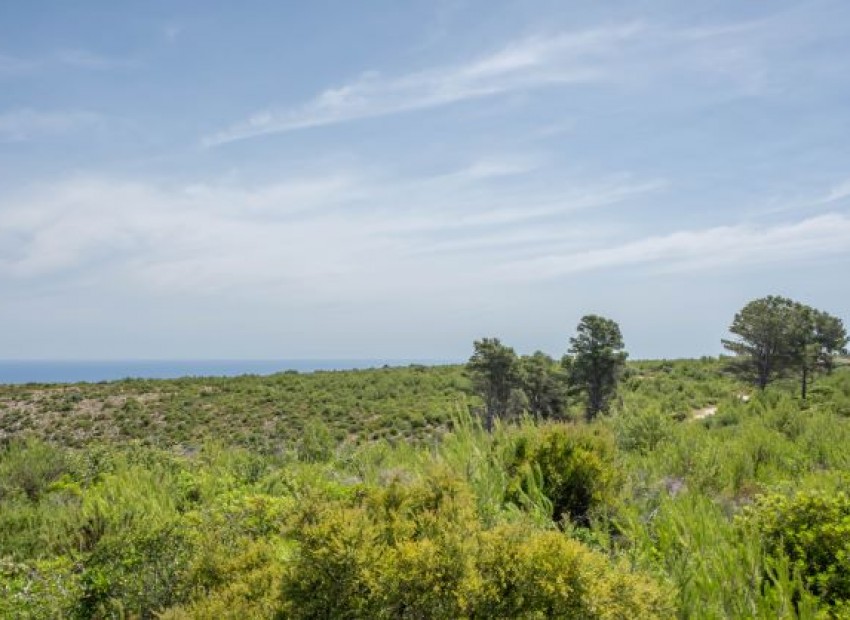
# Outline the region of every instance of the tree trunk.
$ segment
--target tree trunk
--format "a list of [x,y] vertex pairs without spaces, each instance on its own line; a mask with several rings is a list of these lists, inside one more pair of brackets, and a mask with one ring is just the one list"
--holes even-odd
[[805,364],[802,369],[801,392],[801,397],[804,401],[807,396],[807,392],[808,370]]
[[760,363],[757,368],[758,369],[757,384],[759,390],[763,391],[768,383],[769,379],[769,366],[765,363]]

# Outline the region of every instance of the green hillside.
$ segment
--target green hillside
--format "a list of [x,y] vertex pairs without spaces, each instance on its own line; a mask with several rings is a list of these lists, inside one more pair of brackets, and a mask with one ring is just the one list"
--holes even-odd
[[[360,443],[380,439],[428,442],[444,433],[457,413],[482,406],[462,366],[407,367],[227,378],[189,378],[173,380],[129,380],[96,384],[0,386],[0,438],[31,436],[74,448],[93,442],[136,442],[168,448],[173,446],[198,447],[208,440],[270,452],[280,451],[299,441],[305,428],[321,427],[336,442]],[[694,409],[734,396],[744,388],[722,371],[718,360],[697,360],[630,362],[620,393],[620,405],[627,408],[651,404],[666,413],[683,419]],[[565,417],[577,417],[580,409],[576,405]]]
[[850,368],[816,377],[805,402],[798,397],[796,378],[778,379],[762,394],[729,375],[722,360],[629,362],[610,412],[587,424],[576,401],[557,420],[537,421],[522,416],[499,423],[491,434],[483,430],[477,413],[482,405],[462,367],[404,368],[259,377],[124,382],[68,386],[6,386],[0,393],[3,448],[0,454],[0,618],[841,618],[850,613]]
[[108,383],[65,386],[37,385],[0,387],[0,433],[7,437],[29,434],[63,445],[78,446],[93,442],[134,440],[166,447],[178,444],[196,447],[210,439],[227,444],[241,445],[265,452],[279,451],[302,436],[304,428],[320,422],[336,441],[359,441],[383,438],[426,438],[443,431],[450,416],[469,399],[470,387],[461,366],[428,367],[415,366],[367,370],[279,374],[265,377],[249,376],[230,378],[191,378],[172,380],[130,380]]

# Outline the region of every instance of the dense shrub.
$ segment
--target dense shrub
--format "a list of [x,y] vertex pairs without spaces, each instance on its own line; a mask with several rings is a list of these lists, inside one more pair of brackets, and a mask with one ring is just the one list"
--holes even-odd
[[613,507],[619,482],[617,471],[614,461],[615,449],[613,438],[600,427],[549,425],[536,432],[521,435],[517,441],[507,469],[512,476],[507,498],[520,504],[522,496],[533,492],[532,485],[539,484],[543,493],[552,503],[552,517],[556,521],[566,517],[581,525],[588,525],[594,511]]
[[624,411],[618,414],[615,420],[615,429],[618,445],[625,450],[636,451],[643,453],[648,453],[656,449],[660,443],[670,437],[673,423],[671,416],[663,413],[658,407],[647,407],[642,409]]
[[0,618],[13,618],[23,620],[40,620],[44,618],[56,618],[71,617],[82,593],[82,586],[72,560],[66,556],[53,559],[39,561],[32,563],[19,563],[7,560],[0,560]]
[[65,452],[37,440],[13,441],[3,449],[3,457],[0,461],[0,500],[22,493],[29,501],[37,501],[49,486],[68,470],[68,460]]
[[484,529],[475,514],[474,499],[464,483],[444,471],[430,474],[422,482],[378,491],[358,506],[328,507],[313,514],[298,535],[301,550],[283,579],[283,616],[297,618],[653,618],[673,616],[670,593],[648,577],[616,564],[557,531],[540,531],[520,523]]
[[777,494],[759,496],[754,505],[747,507],[742,516],[742,523],[757,532],[771,556],[787,555],[792,562],[793,569],[798,572],[808,587],[825,601],[834,604],[839,603],[850,604],[850,497],[841,492],[829,495],[819,492],[803,491],[791,497]]

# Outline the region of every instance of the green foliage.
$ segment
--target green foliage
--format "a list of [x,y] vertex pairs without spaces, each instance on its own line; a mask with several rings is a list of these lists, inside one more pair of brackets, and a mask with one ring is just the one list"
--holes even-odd
[[533,486],[537,485],[552,504],[552,519],[569,519],[581,525],[588,525],[594,513],[606,508],[612,508],[617,489],[618,479],[614,457],[615,451],[612,438],[601,430],[577,426],[551,425],[533,433],[524,434],[516,442],[512,456],[508,462],[508,470],[512,475],[508,498],[518,504],[522,504],[522,497],[532,492]]
[[299,535],[300,552],[283,580],[284,616],[295,618],[558,618],[671,617],[672,608],[667,590],[623,565],[614,564],[561,533],[539,531],[517,524],[485,529],[476,517],[474,499],[467,486],[452,474],[438,468],[413,485],[393,485],[370,496],[361,505],[310,510],[309,521]]
[[492,430],[494,420],[505,417],[509,411],[511,396],[518,384],[519,378],[518,359],[513,349],[502,344],[498,338],[484,338],[474,342],[474,352],[466,366],[472,378],[474,388],[484,401],[486,425],[488,430]]
[[216,575],[213,581],[199,573],[195,575],[198,585],[203,584],[204,595],[195,598],[190,602],[167,609],[158,616],[162,620],[241,620],[247,618],[275,618],[280,606],[278,598],[286,553],[269,542],[244,538],[233,548],[216,547],[209,552],[213,555],[203,557],[207,567],[215,571]]
[[670,438],[673,431],[673,419],[668,415],[663,414],[658,406],[635,410],[624,410],[617,417],[614,424],[618,445],[625,450],[636,451],[646,454],[656,450],[662,442]]
[[331,459],[336,444],[327,425],[321,419],[315,419],[309,421],[304,427],[302,436],[297,445],[297,454],[301,460],[309,462],[325,462]]
[[339,441],[363,442],[384,439],[428,444],[445,433],[456,407],[470,398],[471,386],[461,366],[392,368],[225,378],[188,378],[169,380],[128,380],[110,383],[67,386],[0,386],[0,439],[33,436],[68,447],[134,442],[166,448],[180,446],[189,453],[212,439],[267,454],[300,449],[307,433],[316,430],[317,421],[326,426],[334,449]]
[[14,442],[3,448],[4,454],[0,466],[0,500],[20,494],[30,501],[38,501],[45,491],[67,471],[68,465],[65,453],[56,450],[40,442],[31,440],[23,442]]
[[615,392],[627,356],[619,326],[613,320],[595,315],[588,315],[582,318],[577,328],[577,336],[570,338],[569,360],[570,382],[585,395],[585,415],[588,422],[602,412],[607,411],[610,400]]
[[779,494],[762,495],[757,498],[755,503],[744,510],[741,521],[744,525],[760,537],[768,553],[774,557],[787,557],[791,560],[793,568],[811,591],[829,603],[850,606],[850,498],[843,492],[827,495],[821,492],[803,491],[791,497]]
[[82,586],[72,560],[66,556],[53,559],[28,563],[19,563],[7,560],[0,560],[0,617],[24,620],[40,620],[44,618],[56,618],[71,617],[78,601],[82,594]]
[[623,528],[634,544],[632,551],[638,555],[640,564],[659,567],[677,586],[678,596],[677,605],[681,617],[692,618],[814,618],[819,602],[805,587],[782,558],[775,559],[764,556],[757,540],[747,536],[728,519],[719,505],[704,496],[685,492],[676,497],[662,497],[645,521],[624,521]]
[[768,296],[748,303],[735,317],[729,330],[738,340],[723,340],[723,345],[738,356],[736,367],[740,372],[753,378],[757,386],[762,390],[779,374],[786,370],[793,369],[799,370],[801,381],[801,396],[804,400],[810,375],[819,367],[831,372],[835,355],[844,352],[848,337],[841,320],[824,312],[784,297]]
[[[461,368],[417,368],[322,375],[300,388],[301,375],[207,381],[123,382],[99,386],[2,388],[14,405],[0,410],[2,428],[20,428],[0,451],[0,617],[279,618],[287,617],[630,618],[822,618],[847,616],[848,488],[850,481],[850,372],[843,367],[821,377],[804,402],[795,395],[798,382],[779,380],[755,395],[724,370],[722,360],[630,362],[608,416],[588,424],[541,423],[530,416],[495,423],[489,433],[468,408]],[[273,395],[314,388],[328,392],[290,395],[293,429],[280,425]],[[198,398],[192,418],[158,421],[165,403]],[[60,421],[61,443],[35,440],[49,431],[21,411]],[[135,440],[104,432],[113,421],[150,433]],[[62,425],[85,411],[96,411],[88,431]],[[338,399],[364,408],[348,418]],[[713,414],[698,420],[693,413],[710,406]],[[412,403],[423,401],[380,414],[391,403]],[[221,444],[203,438],[221,431]],[[414,413],[428,422],[414,429]],[[408,436],[394,432],[409,423]]]
[[519,386],[526,398],[528,412],[537,419],[557,419],[562,417],[567,401],[567,378],[560,364],[556,363],[552,358],[540,350],[529,356],[522,356],[519,361]]

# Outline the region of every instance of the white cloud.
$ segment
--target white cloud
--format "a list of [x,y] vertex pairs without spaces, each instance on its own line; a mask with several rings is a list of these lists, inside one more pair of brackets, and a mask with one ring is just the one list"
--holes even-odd
[[[607,83],[655,85],[664,88],[667,84],[703,76],[711,77],[706,83],[716,97],[759,95],[770,90],[771,78],[767,56],[786,45],[797,45],[802,38],[790,43],[765,32],[777,27],[776,20],[786,18],[782,15],[772,20],[719,24],[703,27],[674,27],[632,22],[584,30],[533,36],[512,42],[492,53],[460,64],[429,69],[392,77],[370,70],[349,83],[328,89],[301,105],[273,108],[257,111],[244,120],[203,138],[202,145],[213,146],[258,136],[436,107],[463,101],[557,85]],[[722,95],[716,92],[718,79],[732,88]]]
[[172,23],[166,25],[162,28],[162,32],[165,37],[169,42],[173,43],[176,41],[183,31],[183,27],[177,24]]
[[756,216],[766,216],[794,212],[807,212],[841,209],[841,204],[835,204],[843,202],[850,198],[850,178],[833,184],[827,191],[805,187],[802,183],[797,183],[798,187],[802,185],[806,188],[798,191],[792,197],[787,197],[789,190],[770,198],[769,206],[759,209],[753,210],[752,214]]
[[832,187],[824,198],[820,202],[819,204],[827,204],[843,200],[850,197],[850,178]]
[[514,263],[503,268],[503,273],[517,278],[549,278],[609,268],[649,266],[667,271],[689,271],[732,265],[739,267],[756,264],[786,263],[801,259],[850,254],[850,218],[841,214],[828,214],[799,221],[767,227],[743,225],[727,226],[691,231],[681,231],[666,235],[651,237],[614,246],[586,251],[554,254]]
[[137,65],[136,61],[124,58],[119,58],[106,56],[84,49],[67,49],[54,53],[55,60],[62,65],[83,69],[96,70],[107,70],[111,69],[131,67]]
[[[566,179],[543,190],[532,191],[517,168],[492,158],[438,176],[390,179],[353,172],[330,173],[253,187],[208,182],[177,187],[94,178],[69,180],[0,200],[0,279],[35,281],[61,276],[66,283],[82,276],[104,278],[102,286],[128,286],[180,295],[215,293],[232,289],[275,296],[300,295],[305,299],[343,300],[398,295],[399,291],[460,289],[484,276],[491,265],[504,259],[502,247],[542,247],[539,232],[548,228],[545,242],[581,248],[587,241],[580,224],[552,226],[551,222],[573,217],[581,211],[620,203],[657,189],[661,184],[619,178],[595,180]],[[512,186],[491,185],[494,179],[499,183],[509,180]]]
[[94,113],[82,111],[52,111],[46,112],[25,108],[0,113],[0,142],[14,142],[23,141],[47,135],[62,134],[82,129],[91,128],[98,125],[102,121],[101,117]]
[[20,75],[29,73],[35,69],[38,65],[35,61],[20,58],[0,53],[0,77]]
[[133,59],[112,57],[83,49],[65,49],[32,58],[26,58],[0,53],[0,78],[28,75],[42,72],[48,69],[68,67],[77,69],[92,70],[107,70],[138,66],[138,61]]
[[313,100],[297,108],[261,111],[225,130],[206,137],[202,143],[212,146],[264,134],[286,131],[439,106],[466,100],[557,84],[591,82],[604,79],[604,58],[618,52],[623,43],[638,36],[643,28],[638,24],[629,24],[546,37],[536,36],[512,43],[494,53],[464,64],[421,71],[393,78],[384,77],[375,72],[367,72],[354,82],[324,91]]

